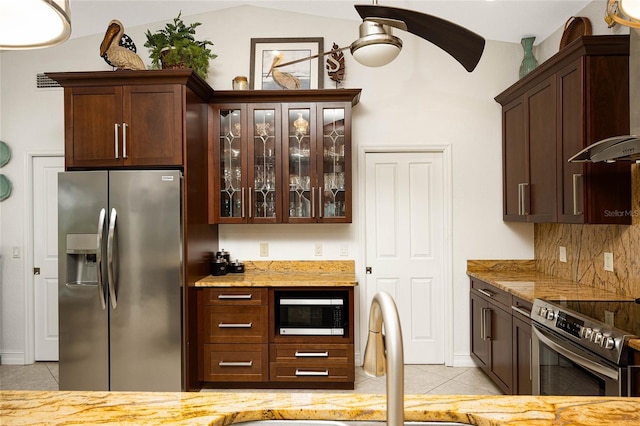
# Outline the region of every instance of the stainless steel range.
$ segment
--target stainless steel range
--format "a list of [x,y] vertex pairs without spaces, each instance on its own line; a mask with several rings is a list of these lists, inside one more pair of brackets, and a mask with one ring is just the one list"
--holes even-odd
[[533,394],[542,395],[638,396],[640,368],[634,360],[634,351],[628,347],[628,341],[640,335],[640,304],[633,300],[619,301],[548,301],[536,299],[531,314],[533,325],[532,348],[532,364]]

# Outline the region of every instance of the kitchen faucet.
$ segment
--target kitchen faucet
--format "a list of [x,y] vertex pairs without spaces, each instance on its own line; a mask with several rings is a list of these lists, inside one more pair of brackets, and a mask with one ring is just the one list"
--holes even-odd
[[[395,303],[391,295],[385,292],[381,291],[374,295],[370,310],[369,321],[369,334],[365,349],[363,367],[366,375],[378,377],[387,374],[386,384],[387,402],[387,426],[403,426],[404,422],[404,368],[402,335],[399,317]],[[385,334],[382,333],[383,323]]]

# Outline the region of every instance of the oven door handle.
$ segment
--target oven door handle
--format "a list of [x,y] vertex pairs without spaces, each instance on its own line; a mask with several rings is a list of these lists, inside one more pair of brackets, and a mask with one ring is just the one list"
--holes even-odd
[[614,380],[619,380],[619,375],[617,370],[611,369],[581,356],[563,347],[552,340],[541,330],[535,326],[533,326],[533,331],[539,340],[553,350],[564,356],[582,367],[610,378]]

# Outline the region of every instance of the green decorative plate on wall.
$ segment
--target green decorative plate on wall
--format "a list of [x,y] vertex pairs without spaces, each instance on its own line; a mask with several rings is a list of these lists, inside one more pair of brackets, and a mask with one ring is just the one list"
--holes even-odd
[[11,183],[7,177],[3,174],[0,174],[0,201],[3,201],[9,197],[11,193],[11,189],[12,189]]
[[1,141],[0,142],[0,167],[2,167],[8,163],[11,157],[11,151],[9,147],[5,142]]

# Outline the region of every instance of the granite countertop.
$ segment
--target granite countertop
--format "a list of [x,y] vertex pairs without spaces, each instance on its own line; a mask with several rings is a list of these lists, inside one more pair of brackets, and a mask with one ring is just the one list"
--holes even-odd
[[467,275],[476,278],[508,292],[522,299],[532,302],[537,298],[546,299],[596,300],[633,300],[633,298],[621,296],[612,291],[592,287],[569,280],[552,276],[536,271],[534,261],[509,261],[476,260],[467,262]]
[[[187,393],[32,391],[0,391],[0,416],[3,425],[117,424],[174,425],[208,425],[221,426],[243,421],[269,419],[384,420],[386,403],[384,395],[373,395],[318,393],[269,393],[215,392]],[[449,421],[477,425],[521,425],[525,424],[546,425],[640,425],[640,398],[499,396],[434,395],[407,395],[405,399],[405,417],[407,421]]]
[[245,273],[232,273],[220,276],[214,276],[210,275],[196,282],[195,287],[262,287],[313,286],[334,287],[357,286],[354,261],[244,261]]

